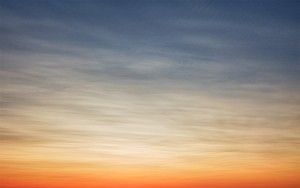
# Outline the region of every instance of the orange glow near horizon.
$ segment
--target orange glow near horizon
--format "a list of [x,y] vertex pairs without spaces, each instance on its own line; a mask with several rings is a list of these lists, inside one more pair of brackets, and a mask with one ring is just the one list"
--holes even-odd
[[41,174],[24,174],[20,175],[16,178],[11,176],[1,180],[2,187],[9,188],[17,188],[21,187],[26,188],[79,188],[83,187],[96,188],[116,188],[120,187],[125,188],[180,188],[184,187],[189,188],[199,188],[203,187],[208,188],[229,188],[233,187],[254,188],[284,188],[288,187],[293,188],[299,187],[300,183],[296,175],[290,177],[272,176],[268,176],[261,174],[251,174],[252,177],[245,178],[243,175],[231,177],[222,177],[190,179],[182,179],[182,176],[176,177],[169,177],[163,180],[151,179],[144,180],[139,177],[132,179],[117,178],[117,177],[111,179],[103,178],[104,179],[94,177],[92,178],[87,175],[74,175],[54,174],[52,176],[48,173],[41,177]]
[[[139,103],[130,97],[125,95],[123,91],[118,91],[120,96],[118,101],[111,99],[112,95],[102,99],[95,99],[93,104],[86,101],[91,108],[104,109],[113,114],[120,114],[113,119],[99,117],[87,118],[90,114],[82,114],[64,113],[64,117],[60,115],[62,109],[55,106],[48,106],[48,111],[39,111],[34,108],[20,109],[13,113],[24,114],[18,118],[5,117],[1,128],[6,132],[7,139],[1,144],[0,168],[1,188],[78,188],[82,187],[97,188],[220,188],[240,187],[247,188],[294,188],[300,185],[299,178],[298,154],[294,149],[295,143],[288,141],[295,137],[296,133],[289,130],[278,130],[274,128],[264,128],[246,129],[238,127],[244,124],[254,126],[262,121],[267,121],[279,125],[287,124],[284,119],[256,119],[249,121],[246,114],[257,114],[261,104],[234,103],[198,93],[183,93],[179,95],[168,92],[160,97]],[[158,113],[169,106],[180,110],[162,115]],[[69,98],[59,101],[66,104],[74,97],[79,96],[74,91],[72,95],[68,93]],[[199,128],[192,126],[203,121],[208,125]],[[27,127],[27,130],[21,129],[14,131],[9,128],[13,125],[15,127]],[[298,121],[289,121],[289,126],[294,127]],[[183,122],[189,123],[190,127],[180,127]],[[169,98],[168,102],[160,105],[164,98]],[[64,96],[52,96],[58,100]],[[119,109],[130,109],[131,111],[119,111]],[[102,88],[102,92],[112,92]],[[206,111],[198,106],[206,106]],[[278,109],[270,108],[270,112]],[[29,116],[38,121],[32,121]],[[277,144],[274,139],[281,141]],[[154,101],[156,105],[149,105]],[[172,117],[176,121],[169,121]],[[288,109],[279,109],[285,112]],[[130,98],[131,104],[127,103]],[[119,108],[113,107],[118,104]]]

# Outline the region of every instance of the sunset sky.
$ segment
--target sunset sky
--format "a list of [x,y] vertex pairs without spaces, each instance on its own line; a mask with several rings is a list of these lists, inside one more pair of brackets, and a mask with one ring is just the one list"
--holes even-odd
[[204,1],[188,0],[184,1],[158,0],[123,1],[55,0],[0,0],[0,90],[1,94],[0,147],[0,188],[293,188],[300,187],[300,34],[299,21],[300,1]]

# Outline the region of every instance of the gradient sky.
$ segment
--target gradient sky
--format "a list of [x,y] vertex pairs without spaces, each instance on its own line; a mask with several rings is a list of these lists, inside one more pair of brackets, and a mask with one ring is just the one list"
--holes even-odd
[[0,147],[0,188],[73,188],[77,187],[98,188],[226,188],[294,188],[300,185],[300,96],[299,23],[300,1],[102,1],[72,1],[56,0],[30,1],[0,0],[0,76],[1,98]]

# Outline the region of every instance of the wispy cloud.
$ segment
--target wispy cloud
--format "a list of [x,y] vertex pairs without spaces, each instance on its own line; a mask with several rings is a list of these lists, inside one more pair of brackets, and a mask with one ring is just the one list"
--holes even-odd
[[105,176],[105,172],[123,173],[127,170],[133,177],[150,175],[154,177],[178,175],[198,179],[206,172],[211,176],[236,172],[274,172],[285,171],[289,174],[299,172],[299,107],[299,49],[298,24],[293,20],[294,12],[282,14],[281,9],[271,2],[273,9],[266,12],[248,2],[247,14],[238,9],[246,5],[223,6],[221,2],[160,2],[131,2],[127,5],[120,2],[88,2],[48,1],[44,4],[38,1],[25,3],[2,1],[0,5],[0,44],[1,56],[0,83],[1,87],[0,162],[4,162],[4,169],[14,169],[16,174],[23,163],[26,172],[37,172],[44,167],[59,172],[59,167],[72,171],[81,171],[88,174]]

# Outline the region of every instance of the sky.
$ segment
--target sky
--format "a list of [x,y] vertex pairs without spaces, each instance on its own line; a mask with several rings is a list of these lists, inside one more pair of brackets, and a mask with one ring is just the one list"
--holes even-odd
[[34,1],[0,0],[0,108],[0,187],[5,188],[115,188],[239,188],[291,188],[300,186],[300,120],[299,1],[240,1],[152,0],[128,1],[52,0]]

